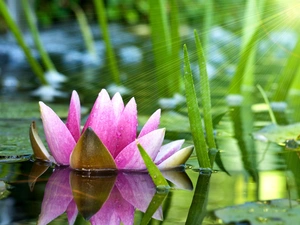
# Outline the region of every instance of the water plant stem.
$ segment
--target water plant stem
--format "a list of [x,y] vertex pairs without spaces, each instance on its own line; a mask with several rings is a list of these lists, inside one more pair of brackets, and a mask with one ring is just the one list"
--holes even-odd
[[205,58],[203,49],[200,41],[199,36],[196,30],[194,30],[194,34],[195,38],[197,53],[199,70],[200,70],[201,99],[202,104],[203,108],[203,117],[205,125],[206,134],[207,140],[207,142],[209,149],[216,149],[216,145],[214,137],[213,125],[212,121],[211,104],[210,88],[209,83],[206,65],[206,60]]
[[56,71],[56,69],[54,65],[49,56],[45,50],[41,41],[38,30],[36,26],[36,23],[34,15],[30,7],[28,0],[22,0],[22,5],[24,9],[26,17],[31,33],[33,37],[34,42],[40,54],[45,67],[49,71]]
[[159,92],[160,92],[166,96],[171,96],[173,88],[172,86],[173,76],[171,68],[172,64],[171,57],[171,51],[172,51],[171,47],[170,34],[169,32],[166,14],[165,5],[164,6],[165,1],[161,0],[149,0],[149,17],[151,29],[151,35],[156,71]]
[[300,39],[298,39],[298,41],[295,47],[291,53],[284,68],[282,73],[280,76],[278,83],[278,87],[273,96],[272,101],[274,102],[278,102],[285,101],[291,86],[292,86],[294,80],[298,80],[299,78],[296,79],[297,71],[299,67],[300,63],[300,59],[299,55],[300,49]]
[[18,43],[22,49],[32,69],[37,77],[43,85],[48,85],[48,83],[44,75],[44,72],[42,68],[38,62],[33,57],[29,48],[26,44],[24,40],[21,32],[17,25],[11,17],[6,5],[4,2],[4,0],[0,0],[0,12],[2,15],[8,26],[15,37]]
[[198,177],[196,186],[192,202],[188,214],[187,219],[185,224],[187,225],[194,224],[202,224],[203,220],[206,215],[206,209],[208,200],[210,177],[210,173],[209,175],[205,174],[199,174]]
[[103,0],[94,0],[94,4],[96,8],[97,17],[98,19],[98,23],[102,32],[103,37],[106,47],[106,51],[108,63],[114,82],[119,85],[121,84],[120,75],[117,64],[116,58],[110,39],[107,20],[106,13],[104,5]]
[[202,124],[202,119],[199,111],[198,102],[194,85],[193,78],[190,66],[189,58],[187,48],[184,44],[184,78],[186,97],[186,101],[191,131],[195,147],[197,157],[200,167],[205,168],[211,168],[211,164],[208,155],[207,147],[203,129]]
[[214,1],[210,0],[205,2],[205,13],[204,18],[203,29],[202,31],[204,35],[203,34],[202,44],[204,51],[206,51],[208,46],[210,31],[212,27],[213,23],[214,7]]
[[270,107],[270,103],[266,94],[263,89],[260,85],[257,85],[257,87],[259,90],[261,94],[262,95],[265,102],[267,104],[268,110],[271,120],[273,124],[277,124],[276,118],[273,111],[272,110],[271,105]]
[[172,74],[172,78],[173,82],[171,91],[174,90],[179,92],[181,89],[182,82],[181,73],[181,61],[180,57],[181,45],[181,41],[179,31],[179,18],[178,5],[178,1],[176,0],[171,0],[169,1],[170,7],[169,5],[170,11],[170,22],[171,50],[171,63],[172,63],[171,67],[172,71],[169,73]]
[[75,14],[80,28],[82,33],[86,48],[90,55],[97,59],[97,55],[94,43],[93,36],[86,17],[84,12],[79,5],[74,2],[72,2],[71,7]]
[[231,82],[229,89],[229,93],[232,94],[241,94],[241,87],[244,81],[244,79],[246,72],[247,66],[249,62],[250,56],[252,53],[252,49],[255,45],[258,38],[259,29],[256,29],[252,36],[249,40],[248,42],[242,50],[241,56],[234,75]]

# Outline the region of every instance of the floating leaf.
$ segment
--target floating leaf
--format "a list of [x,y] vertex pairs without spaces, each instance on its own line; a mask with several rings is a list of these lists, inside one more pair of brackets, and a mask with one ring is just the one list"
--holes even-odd
[[70,157],[70,164],[71,168],[79,170],[116,170],[117,168],[114,160],[110,153],[92,129],[89,126],[81,136],[74,149]]
[[243,221],[248,221],[252,225],[259,225],[264,224],[264,225],[287,224],[298,224],[299,222],[300,206],[298,202],[293,200],[285,199],[277,199],[272,201],[260,202],[254,202],[246,203],[242,205],[232,206],[221,209],[215,211],[215,215],[219,218],[223,220],[224,223],[237,223]]
[[273,124],[269,125],[258,131],[253,133],[253,137],[258,140],[264,141],[268,141],[278,143],[282,143],[286,141],[288,139],[295,139],[300,133],[300,123],[297,123],[289,125],[282,126],[284,125],[277,125]]

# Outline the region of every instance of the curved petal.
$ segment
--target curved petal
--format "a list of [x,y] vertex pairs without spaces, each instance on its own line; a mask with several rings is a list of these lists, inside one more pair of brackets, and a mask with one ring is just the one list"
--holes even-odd
[[179,150],[184,142],[184,140],[177,140],[175,141],[174,141],[162,146],[159,151],[154,161],[156,163],[154,164],[159,164],[163,161],[165,160]]
[[43,122],[44,130],[47,142],[50,150],[57,163],[63,165],[69,165],[69,158],[72,151],[76,144],[74,139],[72,135],[66,126],[53,110],[42,102],[39,102],[42,120]]
[[41,213],[38,220],[38,225],[42,225],[47,224],[66,211],[69,205],[73,198],[72,192],[69,183],[69,178],[70,168],[62,169],[55,170],[49,179],[46,185],[44,196],[41,209]]
[[157,110],[153,113],[145,124],[140,132],[139,136],[137,137],[139,138],[154,130],[158,129],[159,124],[160,122],[161,110],[159,109]]
[[113,108],[113,106],[109,96],[106,90],[102,89],[97,98],[94,104],[91,112],[86,122],[84,127],[83,132],[89,127],[91,127],[107,148],[111,153],[113,156],[113,151],[115,144],[116,127],[116,123]]
[[80,136],[80,123],[81,117],[80,100],[77,92],[73,90],[70,102],[69,110],[67,119],[66,124],[67,127],[70,131],[76,142],[77,142]]
[[[156,191],[156,188],[149,174],[145,173],[119,173],[117,178],[116,185],[120,192],[123,198],[136,208],[145,213]],[[161,207],[154,213],[153,218],[158,220],[162,220],[162,209]]]
[[45,147],[43,143],[38,134],[35,122],[34,120],[31,124],[29,134],[30,132],[30,140],[31,144],[34,154],[35,158],[41,160],[55,163],[55,161],[51,155],[49,153]]
[[69,225],[73,225],[75,222],[78,214],[78,210],[75,202],[73,198],[72,200],[68,206],[67,210],[66,211],[67,216],[69,224]]
[[123,225],[130,225],[134,224],[134,214],[135,210],[133,206],[122,197],[117,187],[115,186],[110,194],[109,198],[104,204],[98,212],[92,217],[90,221],[92,225],[104,224],[119,225],[121,221]]
[[178,167],[185,163],[188,159],[192,153],[194,148],[194,146],[189,146],[187,147],[182,149],[178,151],[161,163],[158,166],[159,169],[168,169]]
[[134,98],[132,98],[127,104],[124,109],[119,119],[117,127],[116,140],[116,150],[114,156],[114,157],[118,155],[120,151],[124,148],[129,144],[135,140],[136,136],[138,123],[137,118],[137,106]]
[[145,149],[150,157],[153,159],[155,158],[160,148],[164,138],[165,130],[164,128],[162,129],[155,130],[136,140],[131,143],[122,150],[115,159],[116,164],[118,169],[125,170],[142,170],[146,169],[146,167],[138,149],[137,144],[138,141]]
[[116,170],[116,165],[112,156],[105,146],[91,128],[88,128],[82,135],[76,145],[70,157],[70,167],[77,170]]
[[119,92],[117,92],[113,97],[111,101],[112,101],[113,109],[115,116],[117,120],[120,118],[121,114],[122,113],[124,109],[124,105],[123,100]]

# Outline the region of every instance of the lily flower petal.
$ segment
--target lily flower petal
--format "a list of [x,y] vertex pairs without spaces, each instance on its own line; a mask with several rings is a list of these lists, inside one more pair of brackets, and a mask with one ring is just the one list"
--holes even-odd
[[77,170],[116,170],[116,166],[113,157],[92,129],[89,126],[84,132],[77,143],[70,157],[70,167]]
[[94,104],[91,112],[86,122],[84,127],[83,132],[89,127],[91,127],[107,148],[111,153],[113,155],[112,149],[114,149],[115,144],[115,140],[112,138],[115,134],[116,127],[116,123],[113,108],[113,106],[109,96],[106,90],[102,89],[97,98]]
[[110,194],[109,198],[108,199],[97,213],[92,217],[90,221],[92,225],[104,224],[119,225],[121,221],[124,225],[132,225],[134,222],[134,216],[135,208],[128,202],[123,198],[119,191],[117,187],[115,186]]
[[69,176],[70,170],[67,168],[62,170],[55,170],[49,179],[46,186],[45,191],[44,198],[42,203],[42,207],[40,217],[39,215],[38,225],[45,225],[49,223],[57,217],[65,212],[70,203],[73,198],[72,192],[69,183]]
[[117,92],[113,97],[111,101],[112,101],[113,109],[115,116],[116,119],[118,120],[120,117],[124,109],[124,103],[122,98],[119,92]]
[[[136,208],[145,213],[156,191],[155,186],[149,174],[143,173],[133,173],[129,174],[125,173],[119,173],[116,181],[116,185],[118,188],[123,198]],[[152,217],[158,220],[162,220],[163,217],[161,205]]]
[[129,170],[141,170],[146,169],[146,167],[138,149],[137,144],[137,142],[141,144],[145,149],[150,157],[153,159],[155,158],[160,148],[164,138],[165,130],[164,128],[162,129],[155,130],[134,141],[127,146],[119,153],[115,159],[116,164],[118,169]]
[[154,161],[155,164],[159,164],[163,161],[170,157],[172,155],[179,150],[184,142],[184,140],[176,140],[178,141],[174,141],[162,146],[159,151],[157,156],[156,157]]
[[53,110],[42,102],[39,102],[41,114],[41,117],[43,122],[44,130],[47,142],[50,150],[57,163],[61,165],[69,165],[69,161],[70,155],[76,143],[72,135],[66,126]]
[[194,148],[194,146],[189,146],[187,147],[182,149],[178,151],[161,163],[158,166],[159,169],[166,169],[178,167],[183,164],[185,163],[192,153]]
[[66,124],[67,127],[70,131],[76,142],[78,140],[80,136],[80,123],[81,115],[80,106],[80,102],[78,94],[75,90],[74,92],[73,90],[70,102],[69,110],[67,119]]
[[124,109],[120,118],[118,122],[116,134],[116,150],[113,156],[117,156],[122,149],[135,140],[136,136],[138,123],[137,118],[137,106],[134,98],[132,98],[127,104]]
[[160,122],[161,110],[159,109],[155,111],[148,120],[145,124],[140,132],[139,136],[137,137],[139,138],[154,130],[158,129],[159,124]]
[[66,211],[69,224],[69,225],[73,225],[75,223],[78,213],[78,211],[76,203],[74,200],[74,198],[70,203]]

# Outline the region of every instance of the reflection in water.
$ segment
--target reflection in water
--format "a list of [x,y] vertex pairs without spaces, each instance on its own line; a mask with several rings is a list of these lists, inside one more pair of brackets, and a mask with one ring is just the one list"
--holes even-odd
[[[92,173],[85,173],[72,170],[69,168],[56,168],[47,183],[44,194],[41,211],[38,221],[40,225],[49,223],[62,214],[66,212],[69,224],[74,224],[78,214],[79,213],[92,224],[126,224],[134,224],[135,208],[145,213],[141,221],[148,221],[152,218],[159,220],[163,220],[163,214],[161,205],[168,193],[169,192],[162,192],[157,190],[150,177],[147,173],[125,173],[123,172],[106,174]],[[177,187],[192,190],[192,184],[188,176],[183,171],[165,171],[166,174],[175,185]],[[39,175],[37,171],[33,169],[33,173],[29,177],[29,184],[31,188]],[[41,175],[44,171],[44,167],[41,167]]]

